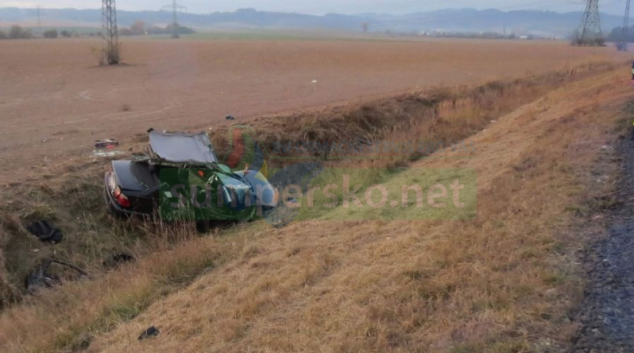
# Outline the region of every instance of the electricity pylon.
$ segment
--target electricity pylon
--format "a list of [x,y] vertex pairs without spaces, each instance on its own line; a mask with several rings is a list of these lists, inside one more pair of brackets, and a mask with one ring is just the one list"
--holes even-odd
[[629,26],[630,8],[630,4],[631,0],[626,0],[626,6],[621,35],[621,41],[617,46],[620,51],[627,51],[628,38],[629,34]]
[[120,60],[119,51],[116,6],[115,0],[102,0],[102,7],[103,49],[103,64],[108,65],[114,65],[119,64]]
[[598,0],[587,0],[586,8],[582,18],[575,42],[575,44],[585,46],[602,46],[604,43],[601,27]]
[[41,16],[41,10],[39,4],[37,7],[37,24],[38,30],[40,33],[42,29]]
[[177,39],[180,37],[179,34],[178,16],[178,11],[182,9],[186,9],[186,7],[182,6],[177,3],[177,0],[173,0],[172,4],[164,6],[163,8],[171,8],[172,12],[172,38]]

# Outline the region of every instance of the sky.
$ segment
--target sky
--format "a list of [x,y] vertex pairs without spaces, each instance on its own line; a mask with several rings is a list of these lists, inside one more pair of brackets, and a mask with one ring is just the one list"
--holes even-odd
[[[264,11],[294,12],[318,15],[328,13],[356,14],[361,13],[382,13],[397,14],[428,11],[451,8],[468,8],[485,9],[494,8],[506,11],[528,9],[547,10],[560,12],[581,11],[585,8],[585,0],[536,0],[532,1],[526,0],[318,0],[231,0],[178,0],[179,4],[187,7],[187,11],[193,13],[206,13],[220,11],[233,11],[240,8],[253,8]],[[101,0],[0,0],[0,7],[35,7],[40,6],[44,8],[100,8]],[[117,9],[122,10],[159,10],[173,0],[117,0]],[[600,0],[600,11],[615,14],[623,14],[625,7],[625,0]]]

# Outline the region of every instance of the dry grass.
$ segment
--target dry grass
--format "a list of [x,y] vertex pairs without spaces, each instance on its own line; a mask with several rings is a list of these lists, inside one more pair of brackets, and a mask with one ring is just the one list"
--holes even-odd
[[[553,332],[567,326],[562,317],[579,285],[568,279],[569,269],[556,267],[569,261],[558,257],[561,246],[555,237],[556,227],[565,223],[565,207],[578,201],[579,191],[577,175],[591,165],[597,141],[607,135],[599,128],[610,124],[610,119],[593,119],[593,115],[607,113],[593,104],[617,101],[625,96],[601,78],[583,82],[607,89],[588,100],[590,88],[573,84],[574,94],[561,91],[506,117],[507,124],[495,123],[496,135],[477,135],[478,159],[455,162],[422,160],[417,167],[475,168],[479,173],[479,218],[471,222],[303,222],[279,231],[259,224],[227,231],[224,238],[191,239],[190,230],[180,228],[140,230],[125,226],[105,238],[120,241],[106,245],[154,253],[137,264],[103,275],[96,267],[94,280],[69,284],[7,310],[0,319],[0,348],[9,351],[60,351],[83,348],[104,332],[115,330],[90,345],[95,351],[112,345],[111,351],[199,351],[203,350],[242,351],[256,348],[261,351],[415,351],[415,347],[434,347],[434,351],[461,352],[535,350],[533,337],[543,336],[560,343],[566,339]],[[480,92],[460,90],[438,98],[421,98],[420,92],[391,104],[387,99],[362,110],[336,110],[326,122],[314,121],[315,138],[344,138],[347,130],[355,137],[412,139],[424,133],[445,141],[456,141],[482,129],[489,121],[545,93],[554,85],[568,83],[608,68],[590,65],[585,70],[534,78],[526,81],[484,86]],[[19,225],[30,217],[53,213],[63,224],[73,224],[76,213],[58,211],[69,207],[65,202],[95,201],[94,207],[76,203],[72,210],[82,207],[87,211],[79,219],[87,223],[73,230],[70,244],[90,250],[82,255],[69,254],[87,266],[104,256],[95,244],[86,244],[81,232],[91,228],[97,237],[106,227],[107,219],[94,220],[100,189],[94,185],[75,185],[89,194],[56,201],[68,183],[64,179],[46,196],[31,195],[28,203],[4,209],[11,220],[1,229],[21,233]],[[158,339],[133,348],[143,326],[157,325],[164,334]],[[574,158],[562,159],[579,138],[582,133],[588,143],[576,148]],[[99,167],[91,166],[78,180],[87,180],[100,174]],[[176,292],[213,266],[217,269],[182,291]],[[546,289],[558,289],[556,299],[544,295]],[[290,134],[302,121],[284,126]],[[151,232],[160,236],[155,242],[144,239]],[[573,122],[561,117],[579,114]],[[43,207],[35,207],[31,200],[39,200]],[[23,195],[34,192],[26,186]],[[386,125],[379,116],[386,113]],[[291,136],[301,141],[305,135]]]
[[[127,351],[315,352],[545,352],[565,348],[577,328],[567,315],[582,295],[582,281],[574,253],[586,240],[565,236],[572,219],[567,207],[580,203],[600,187],[587,177],[600,153],[600,147],[614,137],[613,126],[620,118],[624,101],[633,97],[624,81],[612,74],[571,85],[507,116],[483,133],[472,138],[481,147],[475,160],[452,162],[423,159],[416,167],[431,168],[451,166],[476,169],[479,174],[479,204],[477,220],[458,222],[429,221],[409,222],[362,221],[356,222],[305,222],[277,231],[242,231],[232,237],[249,239],[238,258],[153,306],[136,319],[97,339],[89,351]],[[165,333],[153,340],[139,343],[135,336],[148,325],[156,325]]]
[[54,351],[66,349],[75,350],[90,343],[92,333],[112,329],[122,322],[132,319],[154,302],[187,284],[195,277],[211,270],[222,249],[210,241],[204,243],[184,242],[182,246],[175,246],[173,250],[158,252],[153,256],[147,257],[137,264],[125,266],[98,279],[85,282],[67,283],[62,290],[51,290],[31,299],[22,305],[7,311],[3,318],[3,327],[0,333],[2,350],[7,352],[28,351]]

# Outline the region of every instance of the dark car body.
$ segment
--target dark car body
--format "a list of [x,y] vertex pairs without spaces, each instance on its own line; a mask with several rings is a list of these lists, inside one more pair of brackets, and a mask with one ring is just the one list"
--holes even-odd
[[228,167],[219,163],[206,133],[195,134],[159,132],[150,129],[148,154],[132,160],[118,160],[112,162],[110,171],[105,174],[104,196],[109,209],[116,215],[124,217],[135,215],[159,216],[170,220],[217,221],[234,220],[250,220],[276,207],[278,200],[278,192],[260,172],[248,170],[234,172]]

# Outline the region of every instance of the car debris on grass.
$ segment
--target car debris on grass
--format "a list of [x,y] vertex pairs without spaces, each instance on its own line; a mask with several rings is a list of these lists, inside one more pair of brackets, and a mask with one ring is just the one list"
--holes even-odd
[[63,238],[63,235],[60,229],[55,227],[45,220],[41,221],[38,221],[27,227],[27,230],[32,234],[36,236],[40,241],[48,243],[57,244],[61,242]]
[[87,277],[88,275],[85,271],[76,266],[54,259],[43,259],[35,269],[28,274],[25,280],[25,286],[27,294],[33,294],[41,289],[53,287],[62,283],[63,277],[58,272],[53,270],[52,265],[55,264],[73,271],[80,277]]

